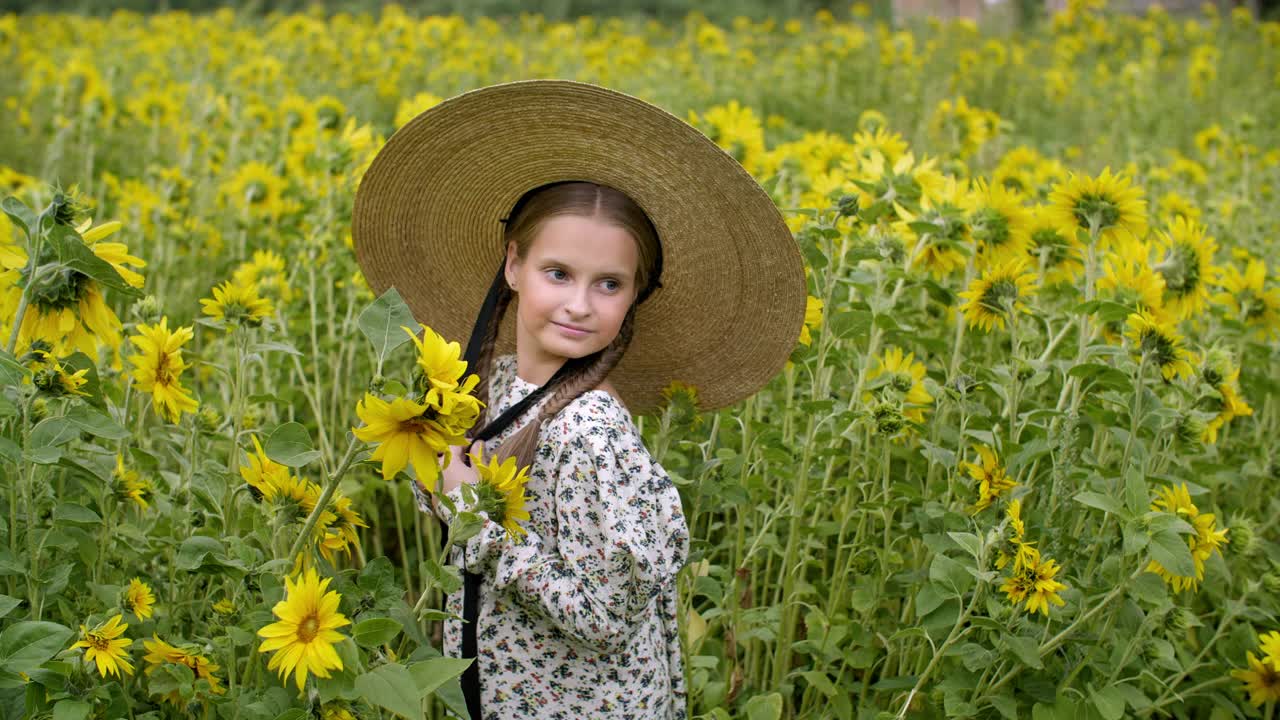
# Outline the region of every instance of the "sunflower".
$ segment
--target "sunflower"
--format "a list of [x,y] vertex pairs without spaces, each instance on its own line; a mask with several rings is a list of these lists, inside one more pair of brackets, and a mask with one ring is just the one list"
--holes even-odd
[[[1132,312],[1147,311],[1157,318],[1164,318],[1164,307],[1163,302],[1165,287],[1164,277],[1153,270],[1147,262],[1149,251],[1145,243],[1137,242],[1127,244],[1111,253],[1104,264],[1102,276],[1097,281],[1098,299],[1113,302],[1127,308]],[[1123,332],[1122,321],[1117,319],[1103,324],[1103,331],[1109,342],[1118,343]]]
[[853,150],[856,156],[862,160],[868,160],[877,155],[889,163],[896,163],[907,151],[908,145],[902,136],[883,127],[877,127],[870,130],[862,130],[856,133],[853,138]]
[[971,509],[971,513],[977,514],[1014,488],[1016,484],[1007,474],[994,450],[985,445],[978,445],[977,449],[979,456],[978,463],[963,461],[961,465],[971,478],[978,483],[978,499]]
[[893,224],[893,230],[907,239],[907,247],[921,244],[914,238],[922,238],[923,244],[914,262],[925,267],[936,278],[940,279],[965,266],[965,254],[971,251],[972,237],[965,209],[968,193],[967,182],[949,178],[919,199],[919,212],[913,213],[895,202],[895,211],[900,220]]
[[1096,232],[1102,247],[1114,246],[1127,241],[1141,240],[1147,233],[1146,205],[1141,188],[1130,184],[1126,177],[1112,174],[1108,167],[1096,178],[1071,174],[1066,181],[1055,186],[1049,196],[1049,212],[1062,227],[1074,227],[1077,231]]
[[1217,396],[1209,398],[1209,409],[1217,414],[1205,424],[1200,440],[1209,444],[1217,443],[1218,431],[1235,417],[1253,415],[1253,410],[1240,395],[1238,381],[1240,370],[1233,361],[1229,352],[1221,348],[1215,347],[1206,352],[1200,368],[1200,377],[1203,382],[1216,390]]
[[1052,215],[1048,214],[1043,205],[1031,209],[1028,230],[1029,243],[1027,249],[1033,267],[1039,268],[1046,286],[1075,283],[1085,270],[1083,261],[1085,249],[1073,227],[1059,225]]
[[991,182],[1007,189],[1030,196],[1036,196],[1040,194],[1035,178],[1036,168],[1044,158],[1037,150],[1024,146],[1019,146],[1012,149],[1001,158],[991,175]]
[[81,639],[72,645],[70,649],[85,648],[84,660],[95,662],[100,676],[105,677],[110,674],[119,678],[121,670],[132,677],[133,667],[129,660],[127,649],[133,640],[120,637],[129,626],[121,622],[123,615],[119,613],[90,630],[84,625],[80,625]]
[[871,389],[863,393],[863,403],[874,404],[876,394],[883,399],[899,401],[904,405],[902,416],[917,424],[924,424],[925,415],[934,399],[924,387],[923,382],[926,372],[925,364],[914,361],[914,353],[904,354],[902,348],[890,347],[879,357],[874,358],[874,363],[867,373],[867,380]]
[[1280,702],[1280,668],[1259,660],[1252,651],[1248,651],[1247,656],[1249,668],[1231,670],[1231,676],[1241,680],[1244,684],[1243,690],[1249,693],[1249,702],[1257,708],[1264,704]]
[[232,279],[236,284],[256,286],[266,296],[287,303],[293,299],[294,292],[287,279],[285,259],[271,250],[258,250],[253,253],[252,260],[241,263],[233,272]]
[[1055,579],[1061,568],[1054,559],[1041,560],[1038,556],[1034,565],[1028,565],[1025,571],[1030,587],[1026,602],[1026,610],[1033,613],[1038,612],[1048,618],[1050,603],[1060,607],[1066,604],[1057,593],[1062,590],[1066,589],[1066,585]]
[[192,326],[182,327],[172,331],[167,328],[167,317],[161,317],[160,322],[153,325],[141,324],[137,326],[139,334],[130,337],[131,342],[141,353],[127,357],[135,368],[132,374],[135,384],[141,389],[152,394],[153,401],[161,413],[167,415],[171,423],[177,423],[183,413],[194,413],[198,407],[198,403],[181,384],[181,374],[188,367],[183,358],[181,346],[193,338]]
[[[209,684],[211,693],[220,695],[226,692],[215,673],[220,670],[220,666],[211,662],[193,646],[177,647],[161,639],[153,633],[153,640],[142,640],[147,653],[143,659],[148,665],[144,672],[148,676],[164,664],[182,665],[190,669],[196,679],[205,679]],[[178,690],[174,689],[161,697],[162,700],[174,705],[185,706],[186,702]]]
[[245,216],[269,219],[273,220],[296,209],[297,203],[284,198],[287,185],[286,181],[262,162],[252,161],[241,166],[231,178],[220,186],[219,195],[223,203],[238,210]]
[[803,345],[810,346],[812,342],[811,330],[815,330],[821,326],[823,318],[822,312],[824,307],[823,301],[811,295],[807,297],[805,313],[798,342]]
[[[55,354],[65,356],[76,350],[96,358],[99,343],[118,350],[122,323],[106,302],[102,287],[98,281],[77,270],[65,268],[51,274],[46,268],[56,261],[51,243],[44,243],[37,270],[41,279],[29,292],[29,304],[18,335],[18,347],[25,348],[36,338],[50,340]],[[86,223],[80,226],[81,238],[100,259],[110,264],[130,287],[141,287],[143,278],[129,269],[127,265],[144,266],[146,262],[128,254],[125,244],[101,242],[103,238],[118,230],[122,224],[114,221],[92,228]],[[25,283],[29,269],[27,252],[18,246],[12,246],[0,256],[0,285],[11,289],[8,297],[4,298],[4,316],[15,317],[17,300],[21,293],[18,283]]]
[[57,359],[48,353],[40,350],[33,350],[31,354],[35,356],[35,361],[29,364],[32,371],[31,383],[36,389],[45,394],[57,397],[66,396],[75,396],[88,397],[90,394],[80,389],[88,383],[87,373],[90,369],[85,367],[70,374]]
[[433,492],[440,469],[436,457],[443,452],[448,463],[447,449],[451,445],[465,444],[465,428],[460,428],[436,408],[401,397],[389,402],[369,393],[357,406],[357,415],[364,422],[364,426],[352,429],[355,436],[364,442],[379,443],[370,460],[381,461],[381,470],[384,480],[389,480],[410,464],[423,488]]
[[[460,359],[461,349],[457,342],[447,342],[429,327],[422,325],[422,340],[408,327],[400,326],[407,333],[417,349],[415,387],[420,396],[420,402],[442,410],[446,413],[453,413],[453,405],[459,402],[468,403],[468,395],[479,381],[478,375],[463,377],[467,370],[467,362]],[[478,405],[478,401],[471,397],[469,401]]]
[[1162,216],[1171,220],[1180,217],[1189,222],[1198,222],[1201,217],[1201,210],[1180,194],[1170,191],[1163,195],[1158,203],[1159,211]]
[[155,602],[155,597],[150,587],[135,576],[130,582],[125,591],[125,605],[130,612],[141,621],[151,617],[154,613],[153,607]]
[[279,494],[299,494],[289,489],[302,481],[291,477],[290,468],[272,460],[267,456],[256,435],[250,435],[255,450],[253,454],[248,454],[248,464],[239,466],[239,473],[252,490],[256,498],[271,504]]
[[1025,524],[1021,516],[1021,499],[1010,500],[1006,507],[1007,528],[1011,533],[1010,537],[1005,538],[998,544],[995,562],[997,569],[1004,569],[1012,559],[1015,571],[1024,567],[1038,558],[1033,542],[1024,541],[1025,529]]
[[1174,328],[1172,324],[1161,320],[1147,311],[1141,310],[1129,315],[1126,322],[1128,328],[1126,335],[1132,343],[1135,360],[1145,360],[1160,368],[1161,374],[1167,382],[1176,376],[1189,377],[1193,371],[1190,362],[1194,357],[1184,346],[1182,337]]
[[256,285],[251,283],[240,283],[233,281],[227,281],[219,286],[215,286],[212,290],[213,297],[200,299],[204,313],[218,321],[226,324],[226,328],[229,332],[237,324],[253,327],[261,326],[262,322],[274,312],[271,300],[260,296]]
[[1234,264],[1225,265],[1218,277],[1218,285],[1223,289],[1211,297],[1213,302],[1229,310],[1234,318],[1259,330],[1264,337],[1270,338],[1280,334],[1280,288],[1265,288],[1267,269],[1265,262],[1250,257],[1243,272]]
[[1280,672],[1280,632],[1273,631],[1260,636],[1259,641],[1260,647],[1265,656],[1265,660],[1272,665],[1275,670]]
[[1215,516],[1211,513],[1201,513],[1190,498],[1186,483],[1176,486],[1166,486],[1160,490],[1151,505],[1151,510],[1168,512],[1189,523],[1195,531],[1186,538],[1194,565],[1194,576],[1176,575],[1155,560],[1150,560],[1146,570],[1158,575],[1177,592],[1196,589],[1204,576],[1204,562],[1225,543],[1228,529],[1217,530]]
[[961,309],[970,327],[977,327],[989,332],[994,325],[1004,330],[1006,317],[1018,312],[1028,314],[1032,311],[1024,302],[1036,289],[1036,278],[1034,272],[1029,269],[1027,257],[1019,257],[991,267],[971,282],[967,291],[957,294],[966,300]]
[[999,264],[1009,259],[1019,257],[1026,253],[1030,243],[1031,213],[1024,205],[1021,196],[998,183],[989,184],[982,180],[976,180],[972,191],[964,200],[965,209],[969,211],[969,221],[972,237],[976,244],[979,266]]
[[1205,228],[1180,217],[1174,219],[1167,232],[1159,232],[1158,248],[1163,251],[1164,259],[1153,269],[1164,277],[1166,287],[1163,298],[1165,308],[1174,320],[1183,320],[1198,314],[1202,311],[1209,298],[1209,285],[1216,280],[1218,269],[1211,263],[1217,248],[1216,241],[1205,234]]
[[475,488],[479,499],[475,508],[486,512],[490,520],[503,525],[509,537],[527,534],[518,521],[527,521],[530,516],[526,508],[525,487],[528,481],[527,468],[518,468],[514,457],[508,457],[500,463],[495,456],[491,456],[486,464],[479,455],[471,455],[473,466],[480,478]]
[[125,467],[122,455],[116,454],[116,466],[113,472],[114,490],[117,498],[133,502],[143,510],[148,509],[150,500],[154,497],[155,492],[150,482],[140,477],[138,472]]
[[925,159],[917,163],[912,153],[908,152],[891,162],[878,153],[865,160],[852,165],[846,163],[848,172],[858,186],[859,206],[865,214],[885,217],[890,220],[899,220],[902,203],[913,204],[920,202],[923,196],[938,192],[945,183],[944,176],[937,170],[935,159]]
[[331,670],[343,670],[343,663],[333,646],[346,638],[335,629],[351,623],[346,617],[337,611],[342,597],[335,591],[326,591],[332,578],[320,579],[313,568],[308,568],[295,579],[285,577],[286,597],[274,606],[273,613],[280,620],[261,629],[256,634],[265,639],[258,649],[263,653],[275,651],[268,663],[268,670],[277,670],[283,681],[292,672],[300,692],[309,673],[314,673],[317,677],[328,678]]

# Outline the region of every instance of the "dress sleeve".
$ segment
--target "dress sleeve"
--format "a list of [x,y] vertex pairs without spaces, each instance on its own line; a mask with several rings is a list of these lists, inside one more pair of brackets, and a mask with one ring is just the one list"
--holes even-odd
[[542,614],[567,635],[604,652],[623,650],[648,606],[663,589],[670,587],[687,559],[689,536],[678,493],[665,471],[651,458],[636,435],[619,419],[593,415],[590,422],[569,433],[554,459],[556,512],[554,543],[531,530],[525,535],[509,540],[500,524],[489,521],[481,533],[467,543],[464,557],[468,570],[492,576],[493,588],[509,588],[522,605]]

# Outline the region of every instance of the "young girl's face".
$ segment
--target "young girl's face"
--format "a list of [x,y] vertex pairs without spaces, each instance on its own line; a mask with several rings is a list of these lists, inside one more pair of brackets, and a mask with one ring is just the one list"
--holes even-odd
[[637,295],[636,276],[639,258],[636,242],[625,229],[599,219],[572,215],[559,215],[544,222],[524,259],[518,258],[514,242],[508,246],[506,278],[517,294],[517,350],[521,358],[551,372],[568,359],[586,356],[607,347],[617,335],[627,312]]

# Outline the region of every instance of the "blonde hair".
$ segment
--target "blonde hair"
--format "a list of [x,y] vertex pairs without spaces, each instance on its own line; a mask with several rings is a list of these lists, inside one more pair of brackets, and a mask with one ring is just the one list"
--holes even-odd
[[[582,394],[596,388],[619,363],[633,337],[635,309],[658,284],[661,271],[661,250],[656,230],[643,210],[627,195],[611,187],[588,182],[571,181],[545,185],[528,192],[518,201],[505,222],[504,245],[515,243],[517,257],[524,261],[543,224],[554,216],[571,215],[596,219],[616,225],[629,233],[636,242],[639,258],[635,281],[639,294],[625,316],[617,335],[608,346],[583,360],[589,361],[572,372],[552,379],[555,384],[548,388],[548,398],[533,420],[507,438],[497,451],[498,458],[515,457],[519,466],[531,465],[535,459],[543,423],[550,420]],[[496,305],[482,339],[474,372],[481,377],[475,393],[487,406],[490,402],[490,372],[499,329],[505,313],[516,293],[503,281],[499,285]]]

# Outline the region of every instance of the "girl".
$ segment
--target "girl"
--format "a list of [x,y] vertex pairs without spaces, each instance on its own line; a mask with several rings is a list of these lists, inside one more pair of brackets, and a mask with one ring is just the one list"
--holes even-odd
[[[702,409],[722,408],[752,393],[780,370],[799,337],[807,292],[799,250],[769,197],[737,163],[696,130],[654,106],[603,88],[561,81],[527,81],[474,90],[428,110],[396,133],[371,164],[357,194],[352,233],[362,270],[375,292],[395,286],[417,316],[447,337],[457,336],[495,264],[499,265],[467,343],[468,370],[482,377],[476,391],[487,407],[484,427],[473,430],[470,454],[515,458],[529,469],[526,534],[512,538],[492,520],[452,556],[466,571],[467,587],[448,598],[447,609],[467,622],[445,621],[445,652],[477,659],[462,681],[473,719],[687,718],[685,677],[678,622],[677,575],[689,557],[689,534],[678,493],[669,476],[645,449],[630,413],[658,410],[664,389],[675,379],[696,387]],[[462,508],[461,484],[478,480],[460,448],[453,448],[439,489]],[[449,520],[444,504],[430,502],[414,482],[421,508]]]
[[[483,576],[479,614],[485,618],[478,672],[483,681],[484,717],[593,718],[683,718],[685,689],[678,634],[676,576],[687,560],[689,537],[678,493],[665,472],[647,453],[622,399],[606,378],[631,342],[636,297],[656,279],[657,237],[645,215],[630,199],[615,189],[588,183],[562,183],[534,190],[509,219],[505,281],[486,337],[493,337],[512,296],[516,296],[516,354],[499,357],[479,390],[491,420],[544,383],[570,358],[596,357],[587,370],[543,400],[501,434],[483,444],[484,455],[516,456],[518,465],[531,465],[526,492],[527,534],[512,541],[502,526],[492,522],[466,545],[463,562],[468,572]],[[444,471],[444,490],[461,507],[461,482],[476,483],[476,471],[463,462],[463,448],[456,448]],[[445,652],[456,657],[462,641],[459,622],[446,622]],[[478,366],[489,368],[493,342],[482,346]],[[463,599],[455,593],[447,609],[461,616]],[[448,521],[447,510],[436,504],[442,520]]]

